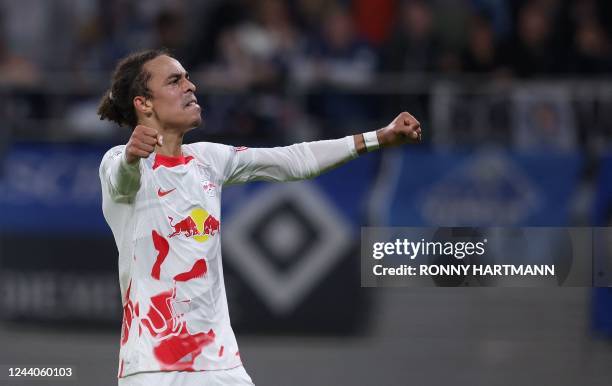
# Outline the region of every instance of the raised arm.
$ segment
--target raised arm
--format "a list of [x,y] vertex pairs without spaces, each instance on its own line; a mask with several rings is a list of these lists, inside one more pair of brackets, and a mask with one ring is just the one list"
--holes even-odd
[[233,148],[225,173],[225,184],[231,184],[257,180],[276,181],[292,181],[311,178],[339,166],[363,153],[381,148],[395,146],[407,143],[418,143],[421,139],[421,131],[419,122],[409,113],[403,112],[396,117],[390,124],[378,130],[346,137],[341,139],[318,141],[295,144],[290,146],[271,148]]
[[125,146],[121,146],[111,149],[104,157],[100,169],[100,176],[103,188],[105,188],[113,201],[118,202],[130,202],[139,190],[141,173],[140,168],[140,159],[148,157],[154,150],[157,144],[162,144],[163,137],[159,136],[157,130],[145,126],[139,125],[133,131],[129,141]]
[[[362,154],[368,151],[372,151],[380,148],[384,148],[402,145],[411,143],[413,144],[420,143],[422,136],[420,123],[409,112],[402,112],[388,125],[373,132],[354,135],[355,144],[358,154]],[[374,139],[374,132],[376,135]]]

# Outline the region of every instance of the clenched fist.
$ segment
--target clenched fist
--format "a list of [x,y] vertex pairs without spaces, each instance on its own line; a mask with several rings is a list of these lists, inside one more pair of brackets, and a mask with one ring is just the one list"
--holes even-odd
[[396,146],[408,143],[420,143],[422,136],[420,123],[412,115],[407,112],[402,112],[387,126],[376,131],[381,148],[382,147]]
[[137,161],[141,158],[147,158],[155,150],[155,146],[159,144],[161,146],[163,143],[163,137],[159,134],[157,130],[143,125],[137,125],[133,131],[131,136],[126,146],[126,161],[131,164]]

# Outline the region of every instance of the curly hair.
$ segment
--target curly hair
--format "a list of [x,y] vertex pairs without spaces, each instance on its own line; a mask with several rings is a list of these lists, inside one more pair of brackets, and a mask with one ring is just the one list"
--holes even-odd
[[137,125],[138,119],[133,104],[133,99],[137,96],[143,96],[149,98],[152,96],[147,84],[151,77],[150,73],[144,69],[144,64],[162,55],[172,56],[166,49],[156,49],[137,52],[131,54],[119,61],[113,73],[110,89],[106,91],[99,104],[97,112],[101,120],[107,120],[115,122],[121,126],[125,126],[133,128]]

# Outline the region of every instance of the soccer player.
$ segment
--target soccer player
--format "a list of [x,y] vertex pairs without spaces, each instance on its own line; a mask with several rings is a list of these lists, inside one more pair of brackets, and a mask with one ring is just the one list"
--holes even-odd
[[275,181],[292,181],[311,178],[340,165],[367,151],[408,143],[418,143],[421,138],[420,124],[413,116],[403,111],[387,126],[378,130],[334,140],[317,141],[273,148],[246,148],[206,142],[182,144],[184,134],[201,124],[201,110],[195,95],[196,88],[181,63],[164,51],[153,50],[132,54],[119,62],[113,75],[110,89],[102,99],[98,111],[99,117],[133,129],[128,144],[112,148],[104,155],[100,168],[104,215],[113,233],[119,253],[119,276],[123,308],[123,319],[118,377],[120,386],[143,385],[254,385],[242,365],[236,340],[230,324],[221,259],[221,226],[220,211],[222,186],[258,180]]

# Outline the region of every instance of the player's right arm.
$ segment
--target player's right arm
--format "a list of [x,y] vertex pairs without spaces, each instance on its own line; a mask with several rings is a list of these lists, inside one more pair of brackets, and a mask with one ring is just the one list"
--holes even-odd
[[138,125],[133,131],[131,136],[127,144],[113,149],[106,154],[102,162],[100,169],[100,176],[103,186],[115,202],[131,202],[138,191],[140,187],[140,178],[141,174],[140,165],[140,159],[147,158],[154,151],[157,144],[161,145],[162,139],[157,130],[142,125]]
[[[294,181],[312,178],[339,166],[368,151],[411,143],[415,144],[421,142],[421,129],[420,124],[409,112],[402,112],[388,125],[378,130],[337,139],[305,142],[282,147],[249,149],[245,147],[235,148],[229,154],[226,161],[221,163],[226,165],[224,172],[224,184],[242,183],[256,180],[273,181]],[[368,136],[369,148],[366,144],[366,135]]]

